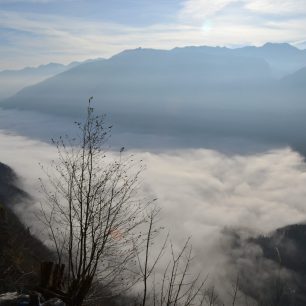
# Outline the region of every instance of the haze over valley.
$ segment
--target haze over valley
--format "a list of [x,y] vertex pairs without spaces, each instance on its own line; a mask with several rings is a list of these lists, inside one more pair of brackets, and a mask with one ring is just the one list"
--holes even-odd
[[[74,239],[96,225],[104,226],[104,204],[110,203],[110,212],[119,187],[120,203],[128,204],[118,223],[102,233],[111,241],[110,250],[96,267],[97,271],[87,279],[92,291],[83,287],[77,293],[88,305],[127,306],[132,305],[151,306],[156,293],[162,295],[169,264],[181,250],[188,269],[177,268],[177,272],[197,277],[199,271],[205,280],[193,303],[175,301],[166,305],[200,306],[200,296],[204,305],[269,306],[302,306],[306,304],[305,224],[306,218],[306,39],[305,34],[306,18],[303,0],[281,0],[278,5],[266,0],[211,1],[207,0],[128,1],[61,1],[0,0],[0,273],[7,273],[3,282],[0,276],[0,304],[5,293],[20,290],[19,278],[26,291],[28,284],[38,282],[39,263],[46,260],[60,264],[63,257],[56,261],[59,249],[52,239],[63,239],[66,246],[65,212],[73,212],[69,230],[79,229],[68,245],[76,249],[76,258],[97,247],[96,242],[85,242],[81,252]],[[77,306],[70,279],[64,277],[59,288],[48,287],[48,294],[41,288],[35,287],[46,300],[51,297],[60,298],[66,305]],[[87,225],[83,227],[82,211],[72,209],[82,207],[84,194],[88,194],[85,207],[98,207]],[[152,250],[148,262],[152,269],[147,285],[142,266],[145,250]],[[51,218],[60,211],[53,227],[38,220],[44,208]],[[109,286],[103,273],[114,266],[119,270]],[[20,265],[14,258],[14,249],[26,258]],[[152,241],[145,236],[148,225],[159,229],[152,232]],[[19,235],[24,236],[25,246],[16,244]],[[55,195],[45,191],[53,188],[60,193]],[[58,208],[48,211],[50,202]],[[126,265],[116,266],[121,258]],[[98,182],[87,187],[92,178]],[[47,233],[46,224],[55,231]],[[9,224],[16,224],[15,229],[10,231]],[[75,263],[69,263],[70,274]],[[122,258],[132,250],[130,258]],[[150,223],[155,212],[157,220]],[[15,267],[8,273],[7,266]],[[37,257],[31,248],[37,248]]]

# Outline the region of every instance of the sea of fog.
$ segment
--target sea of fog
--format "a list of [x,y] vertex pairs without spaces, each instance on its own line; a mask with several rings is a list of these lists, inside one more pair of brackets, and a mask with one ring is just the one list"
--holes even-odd
[[[107,150],[110,156],[116,156],[117,148],[124,145],[127,149],[127,154],[134,154],[134,160],[143,160],[147,166],[142,176],[141,194],[147,198],[156,198],[161,211],[161,223],[169,230],[173,244],[181,246],[190,235],[191,237],[196,264],[205,273],[215,279],[233,276],[229,258],[225,250],[229,242],[225,229],[233,229],[242,232],[247,236],[255,236],[259,234],[267,234],[279,227],[305,221],[306,217],[306,165],[302,156],[290,148],[232,138],[215,140],[211,137],[203,136],[203,146],[197,140],[196,145],[167,136],[132,134],[115,134],[112,140],[114,147]],[[39,234],[39,226],[35,218],[35,213],[40,206],[41,201],[38,178],[43,176],[39,163],[48,166],[52,159],[56,159],[56,150],[48,139],[64,134],[74,134],[74,129],[68,119],[43,116],[33,113],[12,111],[0,111],[0,161],[12,167],[21,178],[22,187],[33,196],[33,203],[16,205],[15,210],[32,231]]]

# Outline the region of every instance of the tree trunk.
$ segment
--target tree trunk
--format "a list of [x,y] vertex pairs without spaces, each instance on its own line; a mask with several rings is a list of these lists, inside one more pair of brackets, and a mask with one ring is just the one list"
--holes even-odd
[[75,280],[72,283],[72,284],[69,289],[68,294],[69,303],[67,304],[70,306],[81,306],[84,300],[88,293],[92,283],[92,277],[88,277],[81,281],[81,283]]

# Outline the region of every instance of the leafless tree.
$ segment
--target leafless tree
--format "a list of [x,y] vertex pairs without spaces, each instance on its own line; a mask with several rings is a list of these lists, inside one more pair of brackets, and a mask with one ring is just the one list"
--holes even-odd
[[219,298],[215,290],[215,287],[213,286],[207,290],[204,291],[204,297],[207,306],[219,306],[220,304]]
[[[46,226],[50,240],[55,250],[58,264],[66,264],[65,288],[71,305],[77,306],[82,304],[94,281],[98,280],[100,285],[113,287],[119,276],[128,271],[127,267],[134,258],[135,248],[134,238],[137,232],[137,228],[145,221],[144,216],[145,209],[149,203],[138,200],[137,191],[139,187],[139,176],[143,168],[142,162],[134,162],[132,157],[123,158],[123,147],[115,160],[107,154],[106,145],[111,127],[105,127],[105,121],[103,116],[96,116],[91,105],[91,98],[88,105],[85,123],[76,123],[79,132],[76,138],[65,136],[54,142],[57,148],[58,159],[52,163],[51,171],[44,169],[48,176],[47,184],[42,180],[42,186],[46,199],[42,204],[42,212],[41,219]],[[124,282],[123,277],[120,277],[120,284]],[[132,280],[128,279],[130,285]]]
[[[140,273],[140,279],[143,284],[143,288],[141,300],[137,305],[146,306],[184,306],[195,305],[200,306],[204,304],[205,298],[202,293],[206,279],[201,281],[200,273],[194,276],[191,271],[192,259],[192,249],[189,238],[182,248],[176,253],[172,244],[169,240],[168,234],[159,248],[153,252],[151,250],[154,239],[158,237],[159,229],[155,227],[156,219],[158,215],[159,211],[155,209],[148,215],[148,228],[145,237],[145,245],[143,254],[137,254],[137,260]],[[167,254],[167,251],[170,251],[170,259],[162,271],[160,263],[161,259]],[[156,270],[159,270],[158,276],[156,278]],[[148,287],[150,283],[152,287],[149,291]],[[153,253],[157,253],[153,259]]]

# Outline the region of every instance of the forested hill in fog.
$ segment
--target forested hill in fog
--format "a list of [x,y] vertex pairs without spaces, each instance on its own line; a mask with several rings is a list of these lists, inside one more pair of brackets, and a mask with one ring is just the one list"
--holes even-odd
[[4,164],[0,162],[0,203],[3,205],[7,206],[11,206],[15,204],[18,200],[22,201],[26,201],[30,198],[28,194],[21,189],[18,185],[18,180],[17,176],[13,170],[11,168]]
[[25,284],[32,285],[36,285],[38,280],[39,266],[41,261],[51,258],[51,252],[35,237],[30,232],[31,224],[24,225],[13,211],[14,205],[26,204],[30,205],[31,201],[31,197],[18,186],[20,182],[14,171],[9,167],[0,162],[0,276],[0,293],[8,291],[14,291],[24,287]]
[[234,136],[261,139],[291,145],[304,151],[305,137],[300,133],[306,129],[305,117],[306,113],[305,99],[306,95],[305,81],[306,51],[298,49],[288,44],[274,44],[268,43],[261,47],[247,47],[235,49],[212,47],[196,47],[176,48],[171,51],[147,49],[138,49],[125,51],[109,59],[85,63],[46,80],[36,85],[23,89],[16,95],[1,102],[0,107],[40,111],[51,114],[67,115],[75,117],[82,114],[89,96],[94,96],[96,111],[107,113],[115,126],[127,132],[178,135],[191,135],[200,139],[203,133],[226,136]]
[[[306,276],[306,262],[305,258],[306,252],[306,224],[296,224],[280,228],[265,236],[250,238],[246,241],[236,233],[233,233],[232,244],[229,252],[238,268],[240,278],[241,290],[258,301],[267,301],[261,305],[275,305],[286,306],[291,305],[302,306],[306,305],[306,292],[305,288]],[[285,278],[281,281],[280,275]],[[254,275],[260,276],[257,279]],[[251,265],[249,261],[251,258]]]

